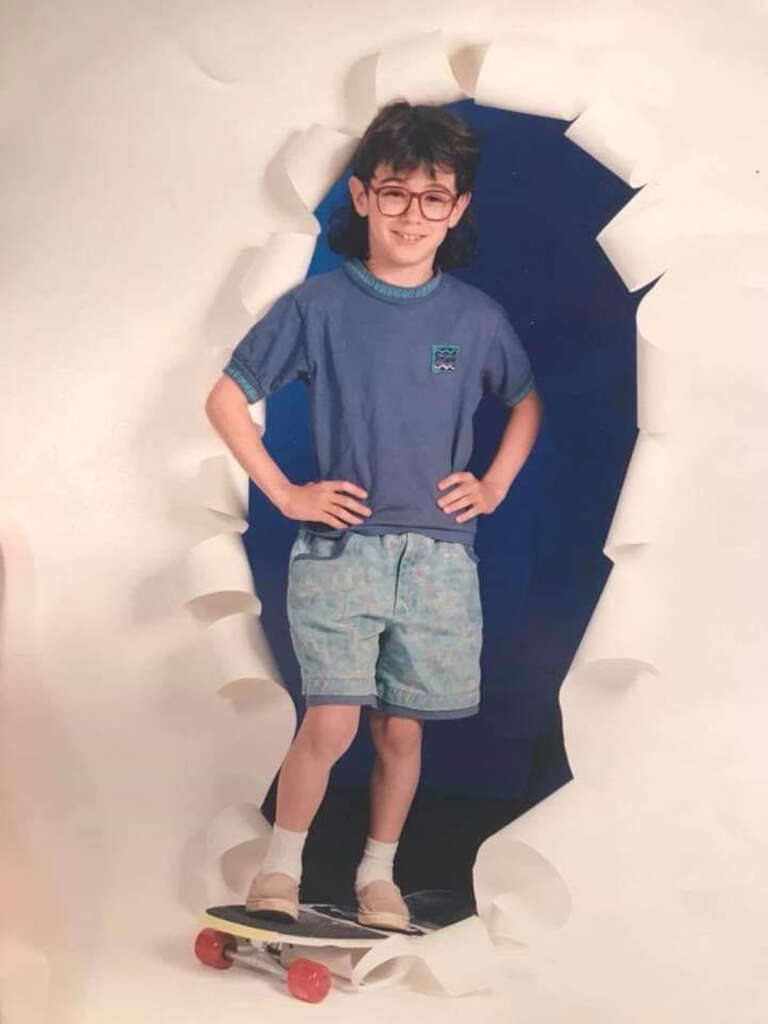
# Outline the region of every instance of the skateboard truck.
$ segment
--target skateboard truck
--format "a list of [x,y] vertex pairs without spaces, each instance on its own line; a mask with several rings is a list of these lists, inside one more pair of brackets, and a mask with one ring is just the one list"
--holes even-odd
[[327,995],[332,985],[331,973],[325,965],[303,957],[294,959],[287,968],[281,963],[281,943],[264,943],[261,947],[253,946],[249,940],[244,940],[213,928],[206,928],[199,932],[195,942],[195,955],[205,965],[220,969],[227,969],[237,964],[252,970],[269,972],[285,977],[287,989],[295,998],[314,1003],[322,1001]]

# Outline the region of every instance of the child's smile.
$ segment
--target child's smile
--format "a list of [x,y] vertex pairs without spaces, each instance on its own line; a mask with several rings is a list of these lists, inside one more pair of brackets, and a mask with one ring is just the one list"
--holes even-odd
[[[395,172],[389,163],[380,162],[367,189],[354,175],[350,179],[350,191],[358,213],[367,218],[369,257],[366,264],[371,273],[392,284],[407,286],[417,286],[429,280],[434,272],[434,258],[449,229],[457,224],[470,198],[469,192],[457,198],[455,171],[435,168],[433,177],[422,164],[409,172]],[[429,216],[424,216],[418,196],[412,195],[408,206],[399,215],[382,212],[402,189],[427,195],[421,199],[426,203]],[[442,219],[432,219],[431,212],[436,209],[445,209],[447,215]]]
[[408,244],[412,244],[422,239],[425,235],[413,234],[407,234],[404,232],[392,229],[396,237],[402,242]]

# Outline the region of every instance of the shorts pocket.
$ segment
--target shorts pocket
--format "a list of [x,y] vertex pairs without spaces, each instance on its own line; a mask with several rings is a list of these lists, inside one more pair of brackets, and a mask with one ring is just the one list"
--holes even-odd
[[340,537],[324,537],[310,532],[303,528],[299,532],[292,548],[290,560],[291,564],[302,560],[327,561],[340,557],[343,553],[351,536],[351,531],[347,530]]
[[467,545],[459,542],[459,547],[463,550],[466,556],[473,565],[479,564],[479,559],[474,550]]

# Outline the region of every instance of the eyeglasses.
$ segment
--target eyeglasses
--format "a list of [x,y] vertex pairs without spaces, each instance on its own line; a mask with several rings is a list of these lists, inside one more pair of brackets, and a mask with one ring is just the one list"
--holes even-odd
[[440,190],[427,190],[420,192],[415,192],[403,187],[388,185],[376,187],[369,183],[369,189],[375,193],[379,210],[384,216],[398,216],[407,211],[410,207],[413,197],[417,197],[422,215],[428,220],[435,221],[445,220],[449,217],[458,198]]

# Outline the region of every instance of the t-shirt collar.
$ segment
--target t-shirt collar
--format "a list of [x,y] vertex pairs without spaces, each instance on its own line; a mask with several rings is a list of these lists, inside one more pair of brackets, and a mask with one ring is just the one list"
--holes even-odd
[[429,280],[418,286],[398,286],[385,281],[371,273],[361,260],[357,257],[351,257],[344,261],[344,267],[351,279],[365,290],[372,294],[384,299],[397,302],[406,302],[423,298],[431,294],[439,285],[442,279],[442,271],[438,268]]

